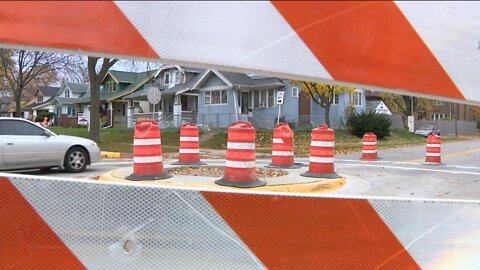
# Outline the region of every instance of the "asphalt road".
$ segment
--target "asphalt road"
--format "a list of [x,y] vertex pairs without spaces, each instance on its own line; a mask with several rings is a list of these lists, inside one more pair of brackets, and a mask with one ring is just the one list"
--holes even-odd
[[[458,199],[480,199],[480,139],[475,140],[442,144],[442,165],[428,165],[422,164],[425,158],[425,146],[419,146],[387,150],[379,150],[379,160],[374,162],[360,161],[361,153],[345,155],[336,155],[335,160],[336,172],[346,178],[347,184],[332,194],[349,195],[363,195],[387,197],[445,198]],[[93,179],[107,172],[120,168],[133,165],[132,160],[122,160],[104,159],[100,162],[93,164],[84,173],[72,174],[57,170],[52,170],[48,172],[43,172],[36,170],[20,172],[25,174],[72,178]],[[257,165],[267,165],[270,160],[258,159]],[[308,159],[296,159],[296,162],[308,163]],[[210,162],[221,165],[224,161],[218,160]],[[168,167],[169,160],[165,163]]]

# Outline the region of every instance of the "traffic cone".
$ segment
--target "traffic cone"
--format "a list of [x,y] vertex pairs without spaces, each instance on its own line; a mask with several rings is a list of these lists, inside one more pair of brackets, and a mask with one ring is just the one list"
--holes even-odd
[[180,130],[179,156],[179,160],[172,165],[206,165],[206,163],[200,161],[199,138],[199,132],[198,128],[195,124],[187,123],[182,126]]
[[293,147],[294,143],[294,134],[288,124],[284,123],[279,123],[273,131],[272,154],[272,163],[265,167],[272,168],[293,169],[297,169],[301,167],[299,164],[294,164],[294,151]]
[[311,139],[310,156],[309,171],[301,174],[301,176],[317,178],[327,178],[331,179],[342,178],[334,172],[334,150],[335,140],[334,131],[324,124],[312,130]]
[[441,161],[441,136],[432,133],[427,137],[426,144],[426,159],[424,163],[422,164],[433,165],[438,165],[442,164]]
[[257,187],[266,185],[266,182],[261,181],[256,178],[256,167],[255,163],[256,159],[255,143],[256,139],[256,130],[250,122],[244,121],[236,121],[228,128],[228,136],[226,162],[224,173],[224,177],[221,179],[214,182],[219,185],[235,187],[246,188]]
[[362,157],[361,159],[365,161],[375,161],[378,159],[377,152],[377,137],[374,133],[370,132],[368,132],[364,134],[362,141]]
[[157,121],[151,120],[138,121],[135,127],[134,136],[134,160],[133,173],[125,178],[128,180],[158,180],[173,177],[163,172],[163,163],[160,128]]

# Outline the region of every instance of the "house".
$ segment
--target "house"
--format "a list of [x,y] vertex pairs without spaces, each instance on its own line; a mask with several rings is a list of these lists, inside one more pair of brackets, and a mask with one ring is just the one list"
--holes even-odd
[[[155,110],[161,112],[162,123],[167,127],[179,127],[184,121],[193,121],[200,125],[216,127],[227,127],[238,118],[240,120],[249,120],[258,128],[273,128],[278,112],[278,106],[276,102],[276,94],[279,90],[288,92],[285,98],[282,115],[288,115],[287,120],[293,122],[298,121],[298,91],[294,96],[291,92],[291,87],[286,87],[290,84],[277,78],[254,75],[249,76],[243,73],[236,73],[205,69],[199,69],[175,66],[168,66],[161,69],[156,78],[156,86],[161,90],[162,100]],[[130,100],[137,100],[146,99],[146,86],[142,92],[133,93],[123,99]]]
[[[347,116],[347,109],[352,105],[357,113],[365,112],[366,108],[366,102],[365,91],[361,89],[355,89],[353,93],[335,94],[332,103],[330,107],[330,127],[336,129],[341,129],[346,126]],[[311,121],[314,127],[324,123],[325,115],[325,110],[319,105],[313,101],[310,101]]]
[[[0,117],[13,117],[16,107],[13,91],[8,89],[2,89],[0,92]],[[33,89],[25,89],[22,94],[21,106],[22,112],[22,117],[28,118],[29,112],[25,107],[37,101],[33,97]]]
[[72,83],[63,81],[60,87],[59,91],[55,97],[52,103],[56,117],[56,125],[64,127],[77,127],[77,121],[78,103],[81,97],[86,94],[89,90],[89,83]]
[[34,121],[39,114],[43,112],[50,112],[54,113],[55,109],[53,105],[53,101],[60,91],[60,87],[43,86],[37,88],[35,92],[34,97],[35,102],[29,105],[25,108],[27,112],[24,116],[24,118]]
[[472,112],[472,105],[460,104],[456,103],[437,100],[431,100],[431,105],[429,109],[424,111],[418,112],[418,120],[426,120],[437,121],[446,118],[450,119],[454,119],[457,114],[457,120],[474,121],[474,116]]
[[[165,127],[179,127],[183,121],[196,122],[194,118],[198,112],[198,91],[191,89],[192,84],[204,70],[195,68],[183,67],[175,65],[163,65],[152,78],[136,91],[124,97],[123,100],[128,101],[130,110],[132,115],[128,122],[128,127],[133,127],[134,118],[132,113],[136,113],[136,117],[142,118],[137,111],[141,111],[147,114],[142,117],[153,117],[152,113],[155,112],[155,117]],[[158,88],[161,92],[161,99],[159,103],[154,106],[147,101],[147,92],[153,87]],[[134,103],[138,103],[140,106],[139,110],[136,110],[137,106]]]
[[[152,70],[138,73],[110,70],[102,81],[100,89],[101,112],[104,126],[111,127],[118,127],[123,128],[127,127],[127,114],[131,106],[132,112],[134,107],[149,107],[147,102],[130,102],[122,98],[139,90],[143,90],[143,86],[150,84],[158,73],[158,70]],[[90,112],[90,99],[91,93],[88,91],[75,102],[77,103],[79,112],[88,113]]]

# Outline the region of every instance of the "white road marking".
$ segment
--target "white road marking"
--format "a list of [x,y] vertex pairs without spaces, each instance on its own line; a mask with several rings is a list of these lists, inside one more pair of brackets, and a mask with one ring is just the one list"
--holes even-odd
[[421,168],[407,167],[392,166],[384,165],[377,165],[357,164],[342,164],[337,167],[350,167],[359,166],[363,167],[382,168],[391,169],[406,170],[417,171],[438,172],[456,174],[480,175],[480,172],[459,171],[446,170],[434,169]]

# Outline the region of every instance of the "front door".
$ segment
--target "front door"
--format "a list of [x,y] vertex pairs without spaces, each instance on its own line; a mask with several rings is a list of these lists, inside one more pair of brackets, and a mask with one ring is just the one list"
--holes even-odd
[[244,114],[248,114],[249,110],[250,96],[249,92],[241,92],[241,113]]

